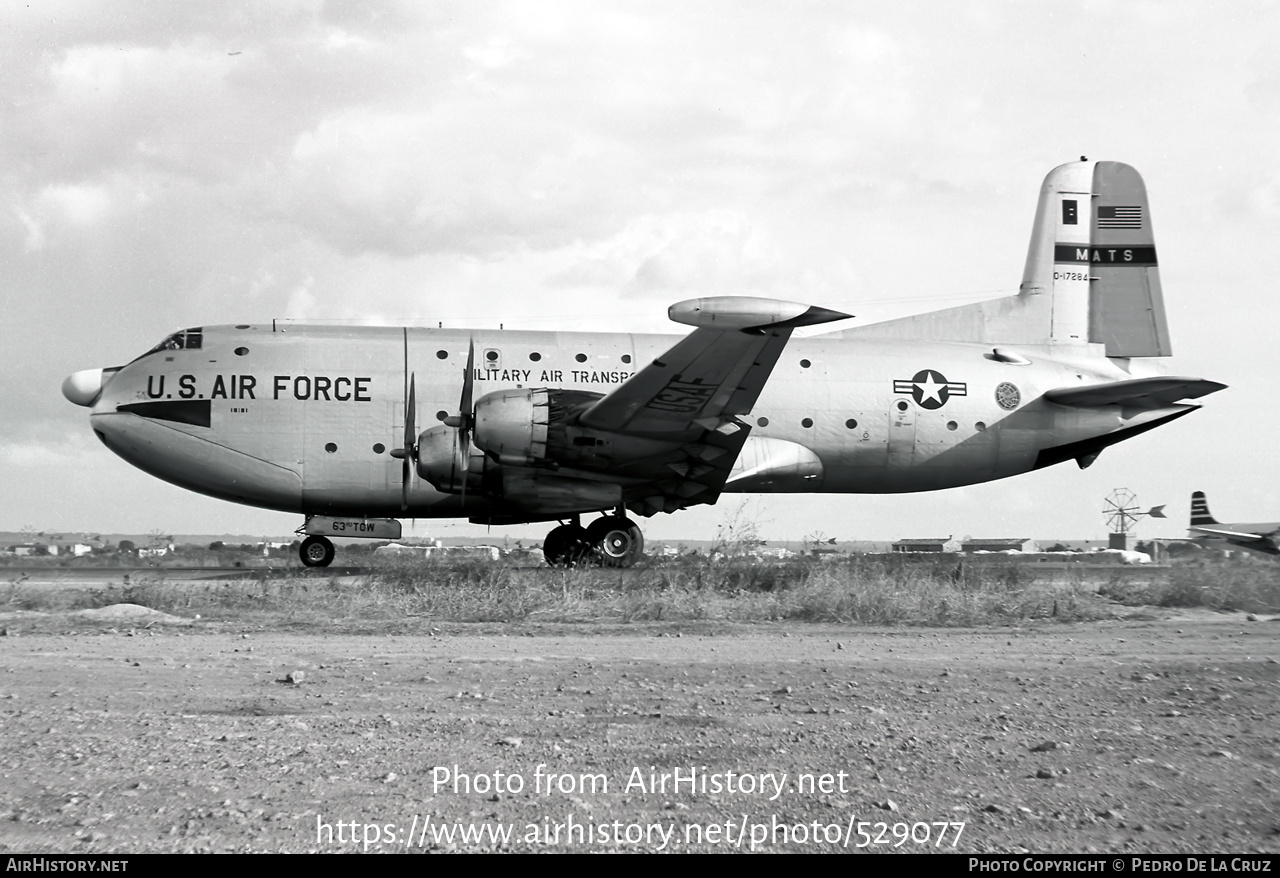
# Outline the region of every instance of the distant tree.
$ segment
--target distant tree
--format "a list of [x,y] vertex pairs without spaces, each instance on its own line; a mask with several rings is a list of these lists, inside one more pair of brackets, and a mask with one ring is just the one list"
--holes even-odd
[[126,539],[119,541],[117,548],[120,553],[132,553],[136,552],[136,546],[133,541]]
[[218,551],[224,549],[224,541],[217,540],[210,543],[208,547],[210,551]]

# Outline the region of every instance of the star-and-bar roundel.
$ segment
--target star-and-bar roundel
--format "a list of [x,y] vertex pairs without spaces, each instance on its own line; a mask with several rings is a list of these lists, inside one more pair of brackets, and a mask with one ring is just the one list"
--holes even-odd
[[894,393],[910,393],[917,405],[928,410],[941,408],[953,396],[967,396],[967,384],[963,382],[949,382],[939,371],[926,369],[916,373],[911,380],[894,380]]

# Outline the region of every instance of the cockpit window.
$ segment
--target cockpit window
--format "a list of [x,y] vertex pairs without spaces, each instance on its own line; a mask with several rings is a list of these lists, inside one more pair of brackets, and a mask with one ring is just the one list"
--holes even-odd
[[165,339],[160,343],[136,359],[141,359],[152,354],[165,351],[188,350],[198,350],[202,348],[202,327],[197,327],[176,332]]

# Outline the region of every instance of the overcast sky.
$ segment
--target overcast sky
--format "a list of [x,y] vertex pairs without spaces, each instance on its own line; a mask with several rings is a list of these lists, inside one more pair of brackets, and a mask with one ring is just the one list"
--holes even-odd
[[[919,495],[798,497],[759,495],[647,521],[651,539],[707,538],[730,516],[753,520],[769,539],[799,539],[815,531],[847,540],[949,535],[1099,538],[1104,496],[1125,486],[1145,505],[1169,504],[1169,522],[1143,522],[1140,537],[1184,534],[1190,491],[1205,490],[1220,520],[1280,519],[1273,267],[1280,213],[1280,60],[1272,44],[1280,26],[1277,3],[1137,2],[653,2],[60,2],[47,0],[0,9],[0,358],[0,529],[288,534],[301,517],[234,506],[167,485],[117,459],[92,436],[85,411],[61,398],[60,380],[76,369],[125,363],[179,327],[290,318],[535,329],[670,331],[665,307],[691,295],[756,294],[821,304],[875,320],[1017,292],[1039,186],[1049,168],[1082,155],[1134,164],[1147,182],[1175,353],[1173,372],[1229,383],[1193,415],[1106,451],[1088,471],[1069,464],[988,485]],[[431,521],[415,532],[444,536],[482,533],[472,526]],[[500,533],[541,535],[540,526]]]

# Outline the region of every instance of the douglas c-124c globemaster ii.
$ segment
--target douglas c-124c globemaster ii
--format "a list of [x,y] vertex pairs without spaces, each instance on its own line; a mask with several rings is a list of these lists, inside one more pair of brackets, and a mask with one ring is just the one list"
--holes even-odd
[[246,325],[196,328],[178,332],[126,366],[75,373],[63,383],[65,397],[91,409],[92,429],[113,452],[157,477],[217,498],[305,515],[302,562],[327,566],[335,553],[328,536],[397,538],[402,518],[462,517],[494,525],[558,520],[544,542],[545,556],[554,565],[589,559],[624,567],[639,558],[644,540],[633,518],[715,502],[723,492],[891,493],[935,490],[1012,476],[1068,460],[1087,467],[1103,449],[1198,409],[1187,401],[1223,388],[1211,380],[1164,376],[1151,360],[1171,354],[1145,187],[1137,171],[1122,163],[1079,161],[1053,169],[1042,186],[1021,288],[1014,296],[789,342],[793,330],[849,316],[810,305],[740,297],[693,299],[670,307],[670,319],[697,327],[687,336],[401,328]]

